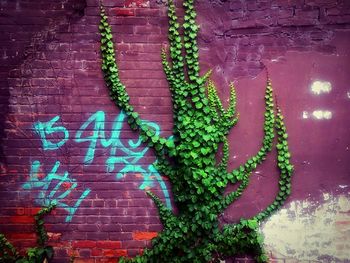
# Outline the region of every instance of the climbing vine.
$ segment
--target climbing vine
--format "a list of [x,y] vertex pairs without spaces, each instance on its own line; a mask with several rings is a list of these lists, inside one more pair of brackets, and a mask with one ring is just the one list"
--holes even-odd
[[44,226],[44,221],[43,219],[45,215],[50,213],[56,206],[53,204],[49,206],[42,208],[35,216],[35,229],[37,237],[37,247],[27,249],[25,256],[21,256],[15,247],[8,241],[4,235],[0,233],[0,262],[13,263],[11,262],[22,263],[33,263],[44,262],[45,259],[50,260],[53,256],[54,252],[53,247],[45,245],[48,239],[47,231]]
[[[287,139],[288,138],[281,111],[275,104],[270,80],[268,78],[265,95],[265,108],[264,135],[260,150],[246,162],[233,171],[227,171],[229,156],[229,144],[227,136],[232,127],[236,125],[238,118],[236,111],[236,94],[234,85],[230,84],[230,102],[228,107],[224,108],[214,83],[210,78],[211,72],[200,75],[197,35],[199,27],[196,23],[196,12],[194,8],[194,0],[184,0],[183,6],[185,11],[184,22],[180,25],[173,0],[169,0],[168,10],[170,51],[163,48],[161,54],[163,67],[171,92],[173,107],[173,137],[167,138],[158,135],[140,119],[139,115],[129,103],[129,96],[119,77],[118,67],[116,63],[112,32],[106,16],[105,9],[101,6],[101,22],[100,26],[101,40],[102,67],[106,84],[110,91],[110,97],[119,108],[124,111],[131,129],[139,132],[143,142],[153,149],[157,158],[157,169],[169,178],[172,185],[173,194],[178,213],[174,214],[153,192],[146,192],[157,206],[164,229],[152,242],[152,248],[145,250],[143,254],[132,259],[124,258],[120,262],[217,262],[224,257],[246,254],[252,254],[258,263],[268,261],[262,245],[263,239],[258,232],[258,224],[283,205],[291,190],[291,178],[293,167],[290,161]],[[277,164],[280,170],[279,191],[273,203],[254,217],[242,220],[235,224],[219,225],[218,217],[231,204],[239,198],[247,187],[252,173],[272,149],[275,135],[277,135]],[[237,189],[225,195],[224,192],[229,183],[237,185]],[[216,154],[222,144],[222,159],[217,161]]]

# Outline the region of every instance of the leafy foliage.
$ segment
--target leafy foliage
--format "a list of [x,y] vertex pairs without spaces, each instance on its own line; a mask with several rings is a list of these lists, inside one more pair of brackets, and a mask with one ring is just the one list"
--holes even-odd
[[[290,161],[286,130],[280,109],[275,110],[272,88],[270,80],[266,81],[264,135],[260,150],[246,162],[233,171],[228,172],[229,148],[227,136],[232,127],[236,125],[238,118],[236,111],[236,92],[233,84],[230,85],[231,91],[229,107],[225,110],[218,94],[215,84],[210,80],[211,71],[202,76],[199,73],[199,57],[197,43],[197,35],[199,28],[195,21],[196,15],[193,0],[184,0],[183,4],[185,11],[184,21],[181,26],[176,15],[174,1],[169,0],[168,16],[169,20],[169,37],[170,45],[168,58],[167,51],[163,48],[161,54],[164,71],[170,87],[172,97],[174,126],[172,138],[165,138],[155,135],[154,131],[142,122],[139,115],[129,103],[129,97],[124,86],[120,81],[118,67],[116,63],[112,32],[103,7],[101,7],[101,22],[100,26],[102,63],[105,81],[110,91],[111,98],[118,107],[126,113],[130,127],[139,132],[142,140],[154,149],[157,159],[157,169],[168,177],[172,185],[174,200],[179,212],[175,214],[165,206],[159,198],[151,192],[147,192],[157,206],[164,229],[152,242],[152,249],[146,249],[143,254],[132,259],[123,258],[120,262],[217,262],[224,257],[245,254],[253,254],[258,262],[266,262],[267,258],[262,247],[262,238],[258,232],[258,224],[282,206],[290,192],[293,167]],[[274,202],[253,218],[243,219],[238,223],[219,226],[218,216],[231,204],[240,197],[248,185],[252,173],[264,160],[272,148],[275,134],[277,134],[277,163],[281,173],[279,181],[280,190]],[[229,194],[223,195],[228,184],[238,184],[237,189]],[[223,158],[217,163],[216,154],[222,143]],[[179,34],[183,28],[183,35]]]
[[50,206],[43,208],[36,214],[35,219],[35,228],[37,236],[37,241],[38,247],[30,248],[27,251],[25,256],[21,256],[14,246],[9,242],[3,234],[0,234],[0,262],[9,263],[13,262],[20,263],[35,263],[44,262],[45,259],[50,260],[53,256],[54,252],[52,246],[45,246],[48,239],[47,233],[44,226],[44,222],[43,217],[51,212],[55,207],[54,203]]

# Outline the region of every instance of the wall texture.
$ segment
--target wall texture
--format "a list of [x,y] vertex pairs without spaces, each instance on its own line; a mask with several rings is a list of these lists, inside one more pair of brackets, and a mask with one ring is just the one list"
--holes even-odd
[[[47,219],[51,244],[56,248],[55,262],[66,262],[73,255],[77,262],[107,262],[121,256],[134,256],[150,245],[150,241],[162,228],[152,201],[145,194],[145,189],[152,189],[172,208],[171,189],[166,177],[157,173],[153,165],[154,155],[129,129],[122,113],[110,102],[100,68],[98,24],[99,12],[97,0],[35,0],[0,0],[0,7],[0,73],[1,109],[3,113],[0,117],[1,160],[0,201],[0,230],[16,245],[24,249],[33,245],[35,240],[33,229],[34,215],[42,205],[55,201],[59,207]],[[214,69],[213,76],[222,98],[229,98],[228,82],[234,80],[237,87],[240,122],[230,134],[230,167],[235,168],[258,150],[262,136],[264,85],[268,68],[279,104],[285,115],[295,167],[292,195],[285,207],[261,226],[271,258],[276,262],[350,262],[350,256],[350,136],[350,73],[350,2],[346,0],[197,0],[198,20],[201,27],[199,40],[202,70]],[[166,6],[162,1],[130,0],[102,0],[109,14],[117,47],[121,76],[131,97],[131,101],[144,119],[166,136],[171,136],[172,119],[170,95],[160,61],[160,47],[167,44],[167,27]],[[273,153],[267,162],[256,172],[249,188],[240,201],[228,209],[221,217],[222,223],[231,222],[257,213],[272,200],[277,189],[277,174]]]

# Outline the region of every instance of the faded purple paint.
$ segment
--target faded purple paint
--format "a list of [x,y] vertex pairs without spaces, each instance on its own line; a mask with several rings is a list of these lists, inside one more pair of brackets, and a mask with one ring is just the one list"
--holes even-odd
[[[350,43],[350,34],[342,32],[337,32],[332,43],[336,48],[336,54],[328,55],[313,51],[307,52],[288,52],[281,60],[276,62],[265,60],[264,63],[268,68],[278,103],[284,113],[289,135],[290,148],[295,169],[292,194],[289,200],[303,200],[308,198],[317,201],[322,199],[322,193],[332,193],[336,195],[349,192],[350,182],[349,174],[350,128],[350,100],[348,96],[350,79],[348,72],[350,65],[348,44]],[[263,120],[261,114],[263,107],[262,100],[264,83],[266,78],[265,73],[261,73],[254,79],[240,79],[237,84],[238,102],[238,107],[240,114],[240,122],[230,135],[231,148],[238,157],[231,162],[233,167],[247,159],[247,155],[251,155],[258,149],[257,138],[261,138],[261,128]],[[236,219],[242,216],[252,215],[265,206],[273,197],[272,193],[277,191],[277,180],[278,172],[274,172],[275,156],[271,155],[268,161],[259,170],[261,174],[256,175],[250,187],[240,201],[229,209],[227,217]],[[328,93],[316,95],[311,92],[311,84],[317,80],[329,81],[332,85],[332,90]],[[316,110],[328,110],[332,112],[332,118],[319,120],[311,117],[303,119],[303,111],[312,112]]]

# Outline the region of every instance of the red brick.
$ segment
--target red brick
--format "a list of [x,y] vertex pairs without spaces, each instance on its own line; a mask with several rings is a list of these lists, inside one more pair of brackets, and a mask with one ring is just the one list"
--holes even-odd
[[72,247],[75,248],[92,248],[96,247],[96,241],[89,240],[85,240],[83,241],[75,241],[72,243]]
[[120,261],[116,258],[97,258],[95,262],[98,263],[117,263]]
[[107,250],[103,250],[103,255],[107,257],[118,257],[127,256],[128,254],[127,255],[127,250],[123,249],[116,249],[118,250],[113,249],[109,249]]
[[136,240],[150,240],[157,236],[159,234],[156,232],[134,232],[133,235],[133,239]]
[[76,258],[78,259],[74,259],[74,263],[95,263],[95,260],[93,259],[84,259]]
[[122,257],[123,255],[123,257],[128,255],[127,250],[123,249],[120,249],[116,251],[116,254],[118,257]]
[[19,215],[24,215],[25,211],[25,208],[24,207],[20,207],[16,209],[16,214]]
[[102,248],[106,249],[107,248],[116,249],[121,248],[121,242],[119,241],[97,241],[97,246],[98,248]]
[[21,224],[19,223],[26,224],[33,224],[35,222],[34,217],[30,216],[13,216],[12,218],[11,216],[9,221],[10,223]]
[[102,250],[101,249],[93,248],[91,251],[91,256],[95,257],[100,256],[102,256]]
[[109,249],[107,250],[103,250],[103,255],[107,257],[116,257],[116,250]]
[[32,240],[36,239],[36,234],[34,233],[9,233],[11,234],[6,234],[7,238],[12,239],[16,239],[25,240],[27,239]]
[[[31,208],[26,208],[26,214],[34,216],[35,215],[43,208],[39,207],[33,207]],[[43,175],[44,176],[41,172],[40,174],[38,174],[38,178],[39,176],[39,175]]]

